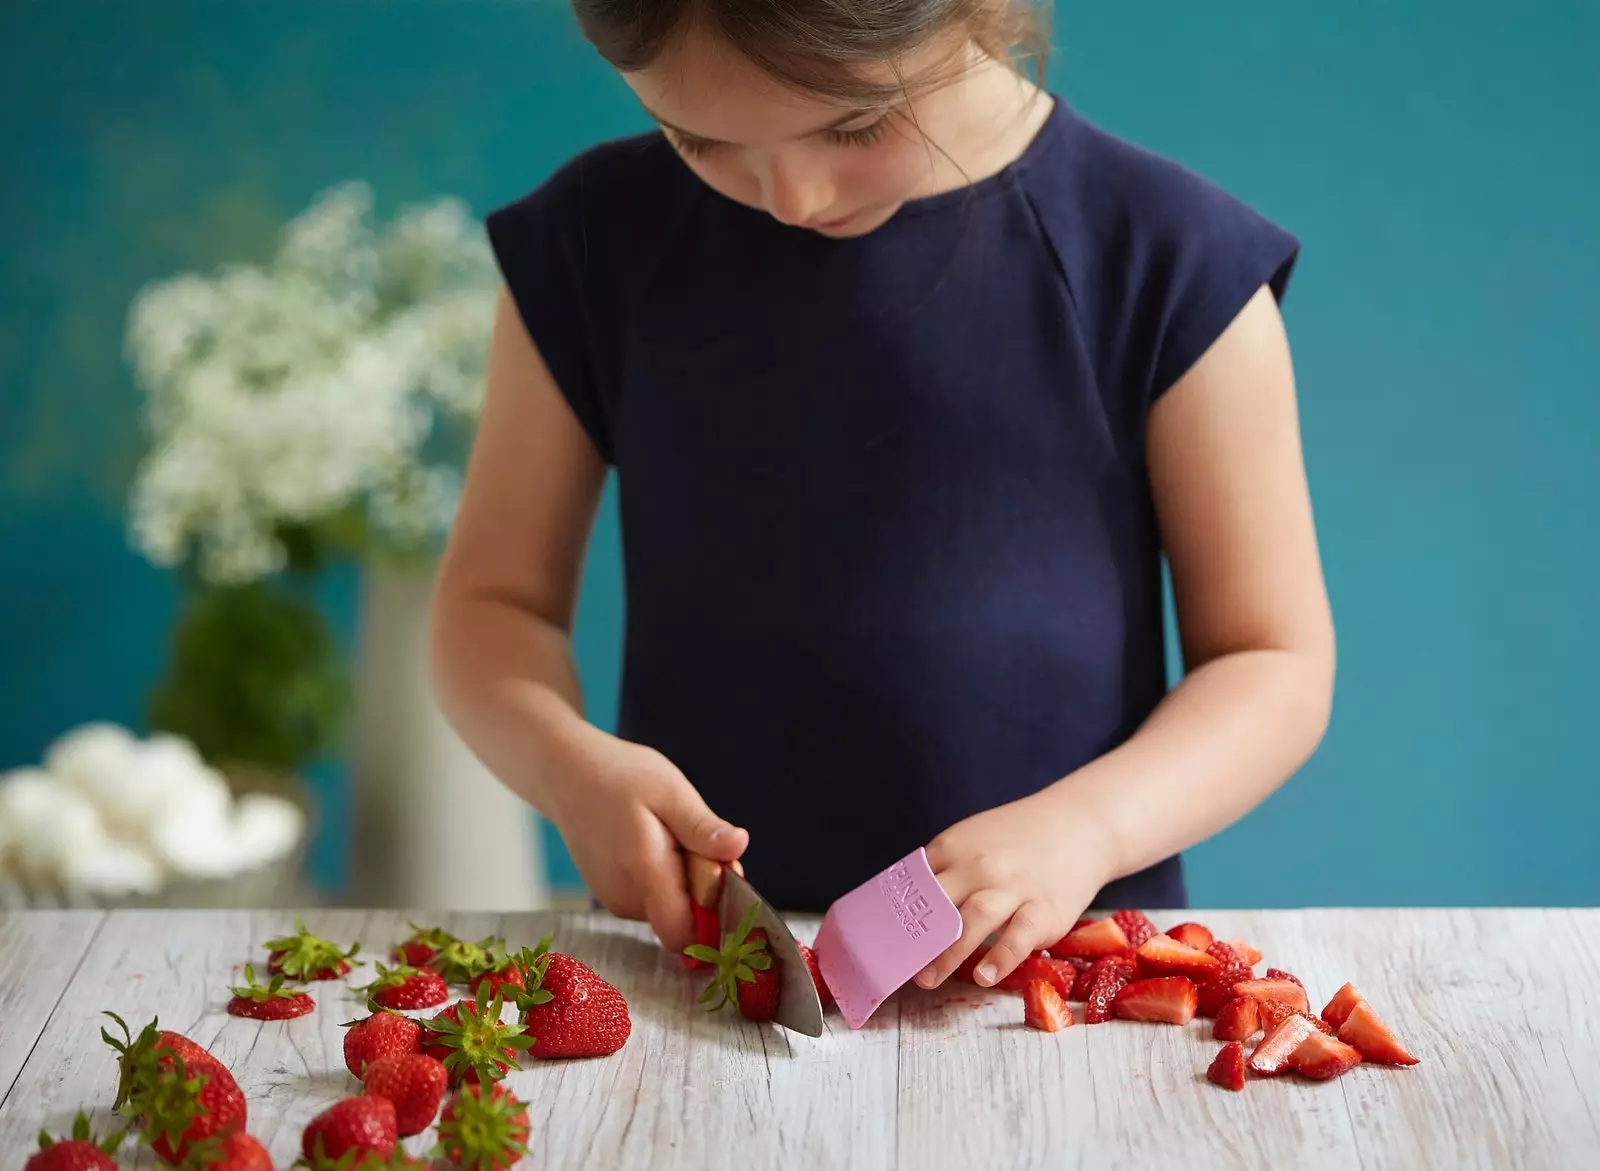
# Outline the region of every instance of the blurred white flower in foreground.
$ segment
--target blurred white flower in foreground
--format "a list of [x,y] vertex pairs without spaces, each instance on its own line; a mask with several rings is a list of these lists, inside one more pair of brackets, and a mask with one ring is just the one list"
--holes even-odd
[[364,183],[334,187],[285,228],[276,257],[265,267],[237,266],[208,277],[186,273],[142,290],[131,309],[126,347],[147,399],[151,447],[139,470],[131,499],[131,526],[138,549],[157,565],[177,565],[194,551],[202,576],[221,585],[253,581],[283,567],[289,555],[279,536],[285,526],[318,524],[355,508],[365,516],[369,542],[407,550],[444,531],[455,512],[455,471],[423,450],[440,416],[474,420],[481,405],[483,370],[499,279],[486,237],[459,201],[450,199],[402,211],[383,234],[368,226],[372,195]]

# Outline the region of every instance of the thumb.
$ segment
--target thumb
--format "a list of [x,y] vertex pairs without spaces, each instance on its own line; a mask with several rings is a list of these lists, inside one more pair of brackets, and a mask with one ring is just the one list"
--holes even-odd
[[666,789],[654,811],[683,848],[716,861],[731,862],[737,860],[748,846],[749,833],[714,814],[696,789],[683,777]]

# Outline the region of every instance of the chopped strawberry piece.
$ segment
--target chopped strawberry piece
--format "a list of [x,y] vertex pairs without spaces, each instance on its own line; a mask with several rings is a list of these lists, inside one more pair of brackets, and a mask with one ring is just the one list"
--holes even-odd
[[1067,958],[1062,951],[1063,946],[1072,933],[1086,927],[1093,925],[1097,921],[1091,918],[1079,918],[1067,934],[1045,950],[1055,958]]
[[1072,1014],[1054,984],[1044,979],[1032,979],[1023,988],[1025,1023],[1030,1027],[1048,1032],[1058,1031],[1075,1024]]
[[1244,1041],[1253,1037],[1261,1028],[1259,1013],[1260,1002],[1250,997],[1239,997],[1230,1001],[1217,1014],[1212,1033],[1216,1039],[1226,1041]]
[[1293,1053],[1310,1036],[1318,1031],[1309,1017],[1296,1013],[1289,1016],[1269,1032],[1255,1048],[1248,1061],[1249,1069],[1262,1076],[1274,1076],[1288,1069]]
[[1092,959],[1123,953],[1129,949],[1128,938],[1114,919],[1104,919],[1072,931],[1051,949],[1060,957],[1075,956]]
[[995,986],[1004,991],[1021,991],[1031,979],[1046,978],[1042,963],[1046,959],[1044,951],[1035,951],[1022,960],[1012,972]]
[[1186,921],[1166,931],[1168,936],[1200,951],[1204,952],[1216,941],[1212,932],[1201,924]]
[[1227,1003],[1235,998],[1234,988],[1238,983],[1254,979],[1251,970],[1244,966],[1227,967],[1215,978],[1199,985],[1198,1016],[1215,1017]]
[[1178,976],[1187,978],[1197,983],[1207,982],[1220,974],[1222,965],[1213,957],[1200,950],[1182,943],[1166,935],[1155,935],[1137,950],[1140,978],[1151,978],[1165,976]]
[[952,976],[970,983],[976,983],[975,976],[975,970],[987,949],[986,946],[979,948],[962,961]]
[[1123,955],[1104,957],[1095,963],[1086,975],[1088,979],[1087,990],[1083,998],[1086,1004],[1085,1022],[1090,1024],[1105,1023],[1113,1018],[1113,999],[1133,977],[1135,965]]
[[1294,1051],[1289,1064],[1301,1075],[1314,1080],[1327,1080],[1342,1074],[1362,1061],[1362,1055],[1353,1047],[1335,1038],[1313,1030]]
[[1115,1016],[1123,1020],[1154,1022],[1186,1025],[1194,1018],[1197,1002],[1197,991],[1192,981],[1182,977],[1159,977],[1134,981],[1127,984],[1115,995],[1112,1008]]
[[1247,964],[1252,967],[1263,959],[1263,954],[1257,949],[1248,944],[1244,940],[1236,938],[1226,941],[1243,956]]
[[1321,1013],[1322,1018],[1336,1030],[1342,1026],[1353,1008],[1363,999],[1351,983],[1346,983],[1335,994]]
[[1137,949],[1159,932],[1156,926],[1143,912],[1132,909],[1124,909],[1116,912],[1111,916],[1119,925],[1127,936],[1129,949]]
[[1351,1010],[1338,1031],[1338,1038],[1358,1051],[1365,1060],[1378,1064],[1408,1066],[1417,1064],[1420,1060],[1408,1052],[1365,1000],[1361,1000]]
[[1235,985],[1235,994],[1241,996],[1251,996],[1261,1000],[1275,1001],[1286,1005],[1297,1012],[1308,1011],[1308,1002],[1305,990],[1297,983],[1285,980],[1263,980],[1245,980]]
[[1243,1045],[1238,1041],[1232,1041],[1222,1048],[1207,1070],[1207,1079],[1224,1088],[1234,1091],[1243,1091],[1245,1084],[1245,1059]]
[[[1047,980],[1065,1001],[1071,998],[1079,969],[1076,964],[1068,960],[1042,956],[1038,963],[1039,977]],[[1087,968],[1090,964],[1079,956],[1075,962]]]
[[[1069,957],[1058,959],[1052,958],[1052,962],[1062,974],[1070,980],[1064,995],[1067,1000],[1084,1000],[1087,994],[1086,974],[1092,969],[1094,962],[1082,957]],[[1067,965],[1064,969],[1059,965]]]
[[1270,980],[1285,980],[1298,985],[1304,988],[1304,984],[1298,977],[1291,973],[1280,969],[1270,967],[1265,970],[1264,978]]
[[1245,959],[1244,955],[1231,944],[1223,941],[1217,940],[1205,949],[1207,954],[1218,960],[1224,969],[1232,967],[1240,967],[1248,969],[1252,967]]

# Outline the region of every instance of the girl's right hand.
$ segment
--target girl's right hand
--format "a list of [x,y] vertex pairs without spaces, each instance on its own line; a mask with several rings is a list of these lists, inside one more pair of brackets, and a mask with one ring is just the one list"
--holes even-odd
[[609,912],[624,919],[647,920],[665,948],[676,954],[695,940],[683,851],[690,851],[721,862],[736,861],[748,846],[748,833],[716,816],[682,772],[657,750],[603,734],[585,737],[584,749],[565,764],[558,782],[550,787],[561,791],[551,814],[592,896]]

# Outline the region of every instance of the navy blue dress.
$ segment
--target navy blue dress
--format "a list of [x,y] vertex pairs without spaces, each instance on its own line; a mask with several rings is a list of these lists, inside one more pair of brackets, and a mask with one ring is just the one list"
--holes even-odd
[[[491,242],[520,315],[579,421],[618,477],[628,611],[618,734],[664,751],[722,816],[752,831],[746,872],[779,907],[814,911],[964,817],[1031,794],[1120,744],[1166,694],[1159,541],[1144,453],[1150,407],[1198,359],[1263,283],[1281,297],[1299,249],[1296,239],[1194,174],[1104,133],[1059,102],[1022,159],[976,186],[912,202],[871,235],[840,241],[785,226],[704,187],[658,133],[598,146],[487,219]],[[1177,857],[1107,886],[1097,906],[1183,907],[1188,901]]]

